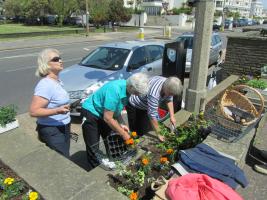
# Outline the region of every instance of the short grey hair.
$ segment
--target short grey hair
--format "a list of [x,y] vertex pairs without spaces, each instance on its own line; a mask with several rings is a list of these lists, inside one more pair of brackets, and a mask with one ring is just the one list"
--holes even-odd
[[176,77],[170,77],[166,79],[163,85],[163,90],[170,93],[174,96],[181,95],[183,90],[183,87],[180,79]]
[[130,94],[137,94],[142,96],[147,94],[148,93],[149,85],[149,80],[147,75],[143,73],[137,73],[135,74],[134,74],[127,79],[127,88],[132,88],[129,91]]
[[48,48],[43,50],[38,54],[38,58],[37,61],[38,65],[37,69],[35,73],[36,76],[41,77],[45,77],[49,72],[50,68],[48,64],[48,63],[50,60],[49,54],[52,52],[53,52],[59,55],[59,51],[56,49]]

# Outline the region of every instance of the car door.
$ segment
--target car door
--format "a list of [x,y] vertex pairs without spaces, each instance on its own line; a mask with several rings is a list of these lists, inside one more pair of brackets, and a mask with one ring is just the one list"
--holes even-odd
[[151,66],[147,65],[148,57],[147,52],[145,48],[146,47],[140,47],[136,49],[135,49],[132,55],[130,60],[129,61],[127,69],[128,72],[131,73],[143,72],[150,76],[153,76],[153,72],[152,70],[153,68]]
[[147,63],[146,65],[147,69],[153,68],[152,69],[151,75],[155,76],[160,75],[162,75],[162,61],[163,53],[164,49],[163,46],[157,45],[149,45],[145,47],[147,52],[148,57],[145,59],[147,59]]

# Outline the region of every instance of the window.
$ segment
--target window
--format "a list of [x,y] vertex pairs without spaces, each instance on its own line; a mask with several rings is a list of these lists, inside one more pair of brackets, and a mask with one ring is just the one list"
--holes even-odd
[[129,62],[129,67],[130,65],[131,69],[136,69],[146,64],[146,55],[145,48],[143,47],[141,47],[139,48],[134,51],[132,56]]
[[151,46],[147,46],[146,49],[148,53],[149,56],[148,63],[161,59],[163,55],[163,47],[155,45],[149,45]]

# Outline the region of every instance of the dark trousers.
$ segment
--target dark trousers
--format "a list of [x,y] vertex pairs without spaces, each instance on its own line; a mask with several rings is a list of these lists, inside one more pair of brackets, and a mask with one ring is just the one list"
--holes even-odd
[[63,155],[68,158],[69,158],[70,140],[70,124],[65,125],[61,126],[53,126],[43,125],[37,124],[37,128],[39,140],[47,145],[47,146]]
[[152,130],[152,126],[151,125],[150,120],[147,114],[147,110],[143,110],[133,107],[132,105],[128,104],[126,107],[128,119],[129,127],[131,131],[136,131],[139,136],[141,136]]
[[82,115],[87,119],[83,122],[82,126],[83,136],[86,146],[88,161],[90,166],[88,166],[92,169],[99,165],[99,161],[97,157],[97,153],[99,152],[99,147],[100,135],[104,141],[111,132],[111,128],[107,125],[103,119],[99,118],[94,115],[89,111],[85,109],[82,109]]

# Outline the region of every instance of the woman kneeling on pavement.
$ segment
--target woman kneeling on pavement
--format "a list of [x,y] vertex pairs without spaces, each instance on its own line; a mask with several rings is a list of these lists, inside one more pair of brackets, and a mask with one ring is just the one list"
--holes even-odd
[[60,71],[63,70],[63,62],[59,55],[59,51],[55,49],[45,49],[39,53],[38,60],[38,67],[36,71],[36,75],[43,78],[38,82],[35,88],[31,103],[29,112],[32,117],[37,117],[37,128],[39,139],[40,141],[45,143],[49,147],[54,150],[62,154],[66,157],[69,157],[70,141],[70,125],[69,102],[69,98],[68,94],[63,87],[62,82],[60,81],[58,76]]
[[170,121],[173,126],[177,125],[176,124],[176,120],[174,116],[173,96],[182,94],[183,88],[181,81],[175,77],[171,77],[167,78],[159,76],[156,76],[149,79],[149,90],[147,95],[141,96],[131,95],[129,99],[129,103],[126,108],[128,117],[129,125],[131,131],[136,131],[140,135],[142,135],[149,131],[152,127],[156,133],[160,141],[164,141],[164,137],[159,134],[159,127],[158,122],[159,118],[158,109],[160,104],[166,103],[170,116]]
[[99,143],[100,135],[104,140],[109,134],[110,136],[112,130],[116,133],[120,135],[125,141],[130,139],[129,128],[125,125],[119,123],[122,119],[121,112],[126,105],[128,101],[128,97],[132,94],[138,95],[145,95],[148,90],[148,79],[146,75],[142,73],[136,73],[128,78],[127,80],[116,80],[108,82],[85,100],[82,105],[82,114],[85,120],[82,125],[83,136],[85,141],[88,159],[89,164],[91,169],[99,165],[99,161],[97,159],[93,149],[95,145]]

